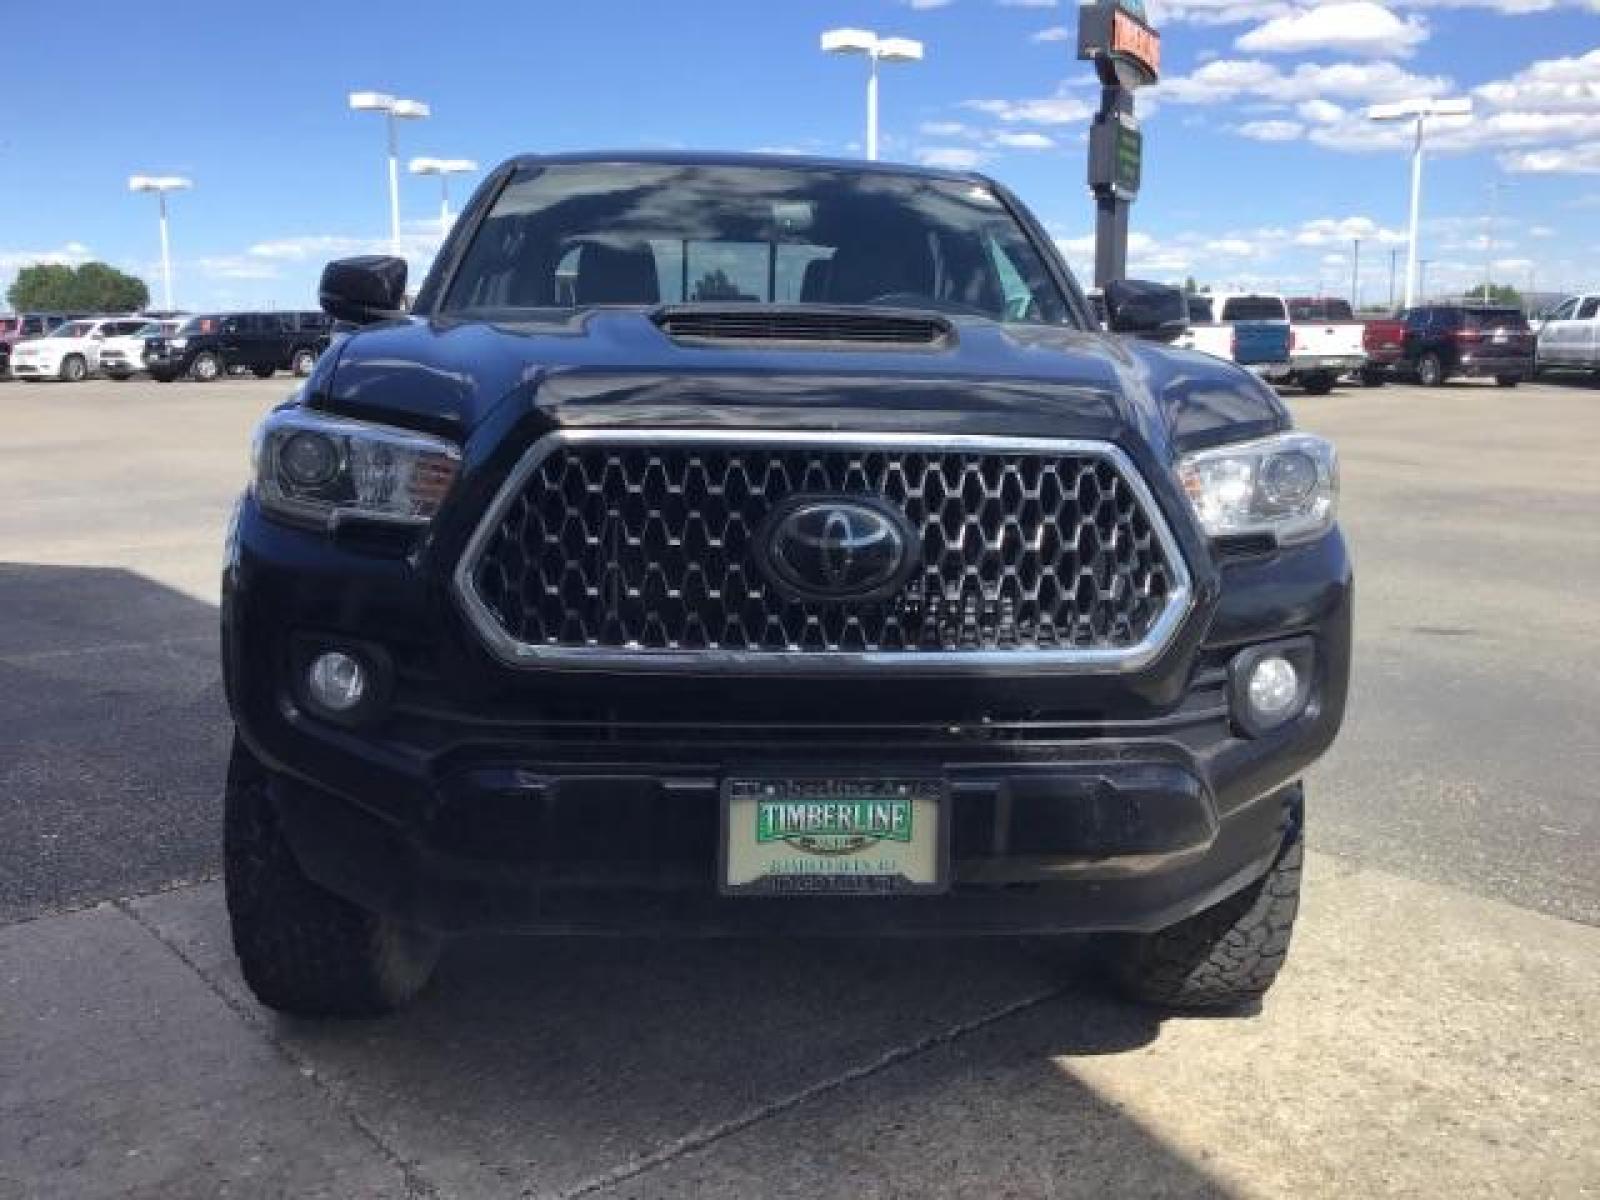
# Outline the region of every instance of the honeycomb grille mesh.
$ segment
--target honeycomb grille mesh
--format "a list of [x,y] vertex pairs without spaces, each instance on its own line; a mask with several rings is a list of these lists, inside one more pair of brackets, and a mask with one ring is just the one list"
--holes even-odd
[[[1138,496],[1111,459],[1094,453],[673,442],[658,444],[562,443],[534,466],[464,570],[484,608],[509,637],[526,646],[620,650],[952,653],[1003,650],[1120,650],[1140,644],[1172,598],[1176,576]],[[809,495],[881,497],[906,517],[920,561],[896,594],[870,602],[823,602],[785,597],[764,575],[753,543],[771,511],[793,496]]]

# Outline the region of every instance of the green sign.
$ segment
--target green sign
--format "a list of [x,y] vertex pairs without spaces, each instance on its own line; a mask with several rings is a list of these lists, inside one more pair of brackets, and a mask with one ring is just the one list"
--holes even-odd
[[1140,187],[1142,175],[1142,133],[1119,122],[1114,125],[1113,154],[1113,184],[1119,190],[1136,194]]
[[909,842],[912,836],[912,801],[897,799],[806,801],[760,801],[757,806],[757,843],[828,837]]

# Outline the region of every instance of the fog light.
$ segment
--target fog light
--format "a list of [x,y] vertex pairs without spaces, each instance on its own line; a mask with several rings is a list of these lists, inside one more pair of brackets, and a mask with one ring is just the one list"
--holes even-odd
[[360,705],[367,692],[367,673],[358,659],[339,651],[328,651],[317,656],[311,663],[307,676],[308,691],[311,699],[319,706],[333,713],[349,713]]
[[1250,672],[1247,685],[1247,697],[1254,717],[1264,724],[1275,724],[1293,709],[1300,695],[1300,682],[1297,670],[1287,658],[1270,654],[1256,662]]

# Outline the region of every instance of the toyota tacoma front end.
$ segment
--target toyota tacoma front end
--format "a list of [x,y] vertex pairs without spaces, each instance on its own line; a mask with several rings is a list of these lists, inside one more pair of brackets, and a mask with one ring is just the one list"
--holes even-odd
[[[322,285],[329,313],[358,325],[256,434],[254,476],[229,535],[223,614],[225,677],[238,732],[226,796],[227,896],[243,973],[264,1003],[293,1012],[372,1013],[396,1006],[425,983],[441,936],[460,930],[677,934],[1104,934],[1118,976],[1137,996],[1178,1006],[1233,1005],[1263,993],[1281,965],[1297,901],[1305,810],[1300,777],[1338,731],[1348,677],[1351,593],[1331,446],[1297,431],[1271,389],[1230,363],[1101,331],[1048,238],[1005,190],[975,175],[792,159],[570,156],[513,160],[485,181],[405,314],[403,262],[379,258],[332,263]],[[1110,288],[1113,328],[1170,336],[1154,289]]]

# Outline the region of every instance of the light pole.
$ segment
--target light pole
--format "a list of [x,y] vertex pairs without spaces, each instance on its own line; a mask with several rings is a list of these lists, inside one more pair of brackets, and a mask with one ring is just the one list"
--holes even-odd
[[414,175],[434,175],[439,178],[441,189],[441,208],[440,213],[441,237],[448,235],[451,218],[450,214],[448,178],[450,174],[474,172],[478,170],[478,162],[466,159],[442,159],[418,156],[410,161],[408,169]]
[[1374,106],[1368,109],[1368,118],[1374,121],[1411,120],[1414,124],[1414,141],[1412,154],[1409,234],[1404,299],[1406,308],[1413,305],[1416,292],[1423,151],[1427,118],[1433,117],[1469,117],[1472,112],[1472,101],[1465,97],[1448,99],[1418,99]]
[[366,91],[349,93],[348,102],[352,110],[381,112],[385,114],[387,133],[390,210],[391,248],[395,256],[400,254],[400,231],[397,129],[395,122],[399,119],[422,119],[431,115],[431,108],[424,102],[397,98],[386,93]]
[[1352,239],[1353,243],[1352,290],[1351,308],[1353,312],[1359,312],[1360,307],[1359,294],[1359,279],[1361,239],[1357,237]]
[[1500,192],[1514,185],[1506,181],[1498,180],[1490,182],[1487,186],[1490,198],[1490,206],[1486,224],[1485,237],[1485,280],[1483,298],[1485,305],[1491,301],[1493,262],[1493,239],[1498,210],[1498,200]]
[[821,50],[835,54],[865,54],[870,62],[867,97],[866,158],[874,162],[878,157],[878,62],[917,62],[924,58],[924,43],[912,39],[896,37],[880,37],[872,31],[853,28],[837,28],[821,34]]
[[174,176],[156,177],[136,175],[130,177],[128,183],[131,192],[154,192],[158,197],[163,278],[163,303],[166,311],[174,309],[166,192],[191,189],[193,185],[189,178]]

